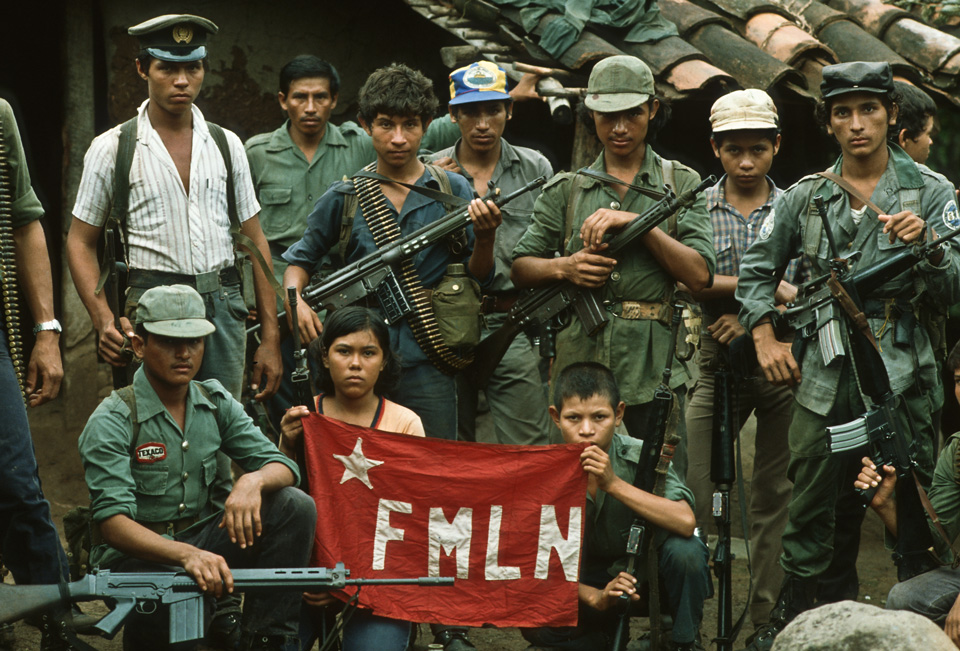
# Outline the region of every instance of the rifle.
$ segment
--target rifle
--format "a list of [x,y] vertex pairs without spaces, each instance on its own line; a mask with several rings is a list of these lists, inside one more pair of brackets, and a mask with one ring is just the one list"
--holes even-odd
[[103,289],[106,293],[107,304],[114,315],[114,325],[117,331],[123,338],[123,345],[122,352],[126,358],[127,365],[119,367],[111,365],[113,387],[117,389],[130,384],[129,363],[132,358],[129,348],[129,343],[119,321],[122,315],[121,306],[121,298],[126,282],[127,267],[125,263],[116,259],[116,231],[112,228],[107,228],[105,232],[103,265],[106,275]]
[[[347,265],[319,282],[307,285],[301,293],[303,299],[315,312],[323,309],[332,310],[349,305],[371,294],[377,298],[387,323],[393,324],[413,310],[410,301],[404,294],[395,272],[402,261],[464,228],[471,223],[468,208],[463,206],[452,210],[438,220]],[[500,208],[519,196],[541,186],[546,183],[546,177],[539,177],[507,196],[499,196],[499,190],[493,190],[484,197],[484,201],[491,200]]]
[[[589,336],[594,336],[602,330],[610,319],[598,298],[598,290],[585,288],[568,281],[559,281],[544,287],[533,290],[521,296],[507,314],[503,325],[479,343],[475,351],[475,359],[464,371],[477,379],[480,385],[484,385],[494,371],[513,340],[524,329],[537,327],[542,323],[572,309],[581,321]],[[601,255],[612,257],[638,238],[649,232],[672,214],[693,204],[699,194],[716,183],[716,177],[710,176],[694,188],[677,195],[669,189],[662,199],[635,218],[609,241],[609,246]]]
[[[108,639],[114,636],[127,616],[136,608],[149,613],[159,604],[170,607],[169,643],[173,644],[203,638],[205,634],[203,595],[193,578],[184,571],[133,573],[118,573],[105,570],[87,575],[78,581],[57,585],[20,585],[0,584],[0,623],[9,623],[61,604],[97,600],[113,600],[116,606],[93,627]],[[425,586],[453,585],[454,577],[394,578],[390,579],[348,578],[350,573],[341,562],[333,568],[232,569],[235,589],[240,592],[269,592],[290,590],[313,592],[340,590],[347,586],[415,584]]]
[[[848,335],[852,358],[860,389],[870,400],[871,404],[865,415],[849,423],[827,427],[831,453],[850,451],[865,445],[871,445],[871,458],[879,465],[894,465],[899,480],[912,476],[914,481],[898,481],[896,486],[898,538],[893,556],[901,582],[938,566],[932,555],[933,541],[921,504],[921,494],[925,495],[916,475],[915,446],[917,436],[907,411],[903,420],[897,417],[900,398],[892,392],[887,372],[872,333],[866,323],[858,286],[849,272],[848,261],[839,256],[822,198],[818,195],[814,200],[833,255],[832,272],[826,282]],[[876,492],[876,488],[859,492],[867,506]],[[875,288],[884,283],[880,282],[868,285]],[[890,278],[902,272],[897,270]]]
[[301,347],[300,333],[298,325],[297,300],[296,287],[290,286],[287,290],[287,296],[290,308],[291,330],[293,338],[295,367],[291,374],[291,379],[294,389],[295,396],[298,403],[306,406],[311,413],[316,411],[310,379],[310,372],[306,349]]
[[[671,327],[672,334],[666,362],[660,383],[654,392],[654,408],[650,410],[648,420],[642,431],[650,433],[650,437],[644,440],[633,485],[643,491],[654,494],[662,485],[658,485],[658,477],[665,477],[676,443],[676,437],[666,441],[666,431],[674,405],[674,394],[669,385],[676,348],[676,340],[682,315],[682,305],[674,303]],[[626,572],[634,576],[639,561],[650,553],[651,528],[642,517],[637,515],[629,531],[626,549],[627,559]],[[618,599],[620,611],[611,651],[620,651],[626,640],[629,630],[630,604],[629,596],[623,594]],[[659,623],[653,622],[659,616],[659,605],[657,577],[648,577],[650,585],[651,649],[658,649]]]

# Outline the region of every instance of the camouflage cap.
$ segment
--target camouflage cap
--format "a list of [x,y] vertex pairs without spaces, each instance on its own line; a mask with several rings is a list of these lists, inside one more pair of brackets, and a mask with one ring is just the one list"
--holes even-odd
[[607,57],[595,65],[589,78],[587,92],[583,102],[588,109],[601,112],[617,112],[636,107],[646,102],[655,92],[653,75],[649,67],[639,58],[625,55]]
[[880,94],[885,94],[894,90],[892,70],[890,64],[886,62],[867,62],[858,61],[837,64],[824,67],[822,71],[821,95],[823,99],[851,92],[864,92]]
[[777,110],[770,96],[762,90],[754,89],[747,89],[734,91],[723,96],[716,101],[711,108],[710,119],[712,131],[716,133],[733,130],[758,129],[779,129],[779,123]]
[[168,14],[153,18],[129,28],[127,33],[138,38],[141,48],[141,53],[145,53],[157,59],[174,62],[189,62],[203,59],[207,56],[206,43],[208,35],[217,33],[220,29],[211,21],[202,17],[186,14]]
[[150,333],[177,338],[189,338],[202,337],[210,334],[216,330],[215,325],[206,319],[206,312],[203,300],[198,291],[188,285],[165,285],[148,289],[140,298],[136,312],[136,325],[142,325]]

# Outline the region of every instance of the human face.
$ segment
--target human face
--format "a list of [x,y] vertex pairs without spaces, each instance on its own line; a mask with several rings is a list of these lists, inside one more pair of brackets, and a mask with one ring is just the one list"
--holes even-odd
[[145,340],[139,336],[134,336],[131,341],[135,355],[143,360],[144,370],[153,385],[162,388],[172,389],[188,385],[200,369],[204,352],[204,341],[203,337],[193,338],[176,338],[150,333]]
[[330,93],[330,80],[323,77],[300,78],[291,82],[287,93],[279,92],[278,97],[281,107],[286,113],[291,123],[291,127],[304,136],[310,137],[318,135],[322,137],[333,110],[337,104],[337,96]]
[[468,103],[449,108],[454,122],[458,124],[462,138],[462,144],[468,147],[475,152],[482,153],[493,151],[498,147],[507,122],[511,117],[511,113],[506,106],[505,102],[500,100]]
[[916,138],[912,138],[906,135],[906,130],[901,130],[899,137],[899,142],[901,146],[910,156],[915,162],[923,164],[927,161],[933,141],[934,120],[933,116],[928,115],[922,131]]
[[726,174],[736,187],[742,191],[750,191],[765,183],[765,178],[772,165],[773,159],[779,148],[781,135],[776,135],[776,141],[772,142],[767,138],[750,131],[735,131],[722,137],[722,143],[719,147],[711,138],[711,142],[716,157],[719,158]]
[[559,413],[554,405],[549,407],[551,417],[560,430],[565,442],[570,444],[585,443],[596,445],[604,451],[608,451],[616,428],[622,420],[625,404],[621,401],[615,409],[608,397],[595,394],[586,399],[571,397],[564,400],[562,407]]
[[352,399],[361,398],[372,392],[385,365],[384,352],[373,332],[368,329],[355,332],[335,339],[323,358],[323,364],[329,371],[337,396]]
[[623,158],[630,158],[637,155],[645,149],[646,139],[650,122],[656,114],[659,108],[659,101],[655,99],[639,106],[620,112],[605,113],[594,111],[592,115],[597,135],[606,153]]
[[205,74],[202,61],[183,62],[177,63],[152,58],[147,72],[142,70],[139,59],[137,63],[138,74],[148,83],[148,95],[151,102],[160,109],[175,114],[189,112],[201,89]]
[[867,159],[886,148],[887,127],[896,123],[896,110],[888,112],[879,95],[872,93],[854,92],[844,94],[832,99],[827,131],[837,139],[844,155],[860,159]]
[[958,369],[954,369],[953,373],[955,385],[954,389],[955,393],[955,397],[960,404],[960,368],[956,368]]
[[387,115],[380,112],[370,125],[361,119],[361,124],[372,138],[374,148],[378,155],[378,162],[389,168],[400,170],[415,161],[425,127],[419,116],[413,116]]

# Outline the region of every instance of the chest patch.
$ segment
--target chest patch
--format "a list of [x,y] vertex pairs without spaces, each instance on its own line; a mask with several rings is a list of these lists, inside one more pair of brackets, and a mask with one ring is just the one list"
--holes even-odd
[[165,446],[161,443],[155,442],[150,442],[137,447],[135,451],[135,459],[138,463],[145,464],[151,464],[166,458],[167,454]]
[[942,215],[943,221],[952,229],[960,228],[960,211],[958,211],[957,201],[951,200],[944,207]]
[[760,240],[767,240],[771,235],[774,229],[775,217],[775,212],[772,208],[768,214],[764,219],[759,229],[758,236]]

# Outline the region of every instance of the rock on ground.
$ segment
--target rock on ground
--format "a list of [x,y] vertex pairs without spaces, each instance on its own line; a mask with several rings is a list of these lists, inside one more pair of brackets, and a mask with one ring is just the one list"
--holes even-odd
[[956,651],[954,644],[938,626],[923,616],[911,612],[886,610],[873,606],[850,601],[826,605],[801,614],[778,635],[773,646],[773,651],[875,651],[879,649],[924,649],[928,651]]

